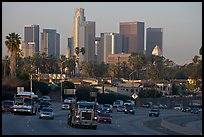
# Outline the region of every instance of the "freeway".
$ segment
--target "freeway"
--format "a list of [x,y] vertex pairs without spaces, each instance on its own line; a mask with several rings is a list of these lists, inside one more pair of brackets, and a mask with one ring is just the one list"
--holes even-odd
[[[67,125],[67,115],[69,111],[65,110],[61,110],[61,104],[59,103],[52,102],[52,106],[55,112],[55,116],[54,120],[49,120],[39,119],[38,115],[15,115],[11,113],[2,113],[2,135],[178,135],[182,134],[174,131],[176,130],[171,130],[165,127],[161,126],[162,118],[168,119],[168,121],[178,125],[185,126],[180,123],[186,122],[186,119],[191,119],[191,123],[195,118],[195,121],[202,120],[202,117],[198,117],[194,114],[172,110],[160,110],[161,115],[158,117],[149,117],[148,114],[149,108],[137,108],[135,115],[125,114],[121,112],[117,112],[114,110],[112,115],[113,119],[112,124],[98,123],[98,126],[96,130],[92,129],[78,128],[74,128]],[[196,129],[200,131],[197,133],[202,133],[202,129]],[[191,126],[188,126],[189,130],[191,130]]]

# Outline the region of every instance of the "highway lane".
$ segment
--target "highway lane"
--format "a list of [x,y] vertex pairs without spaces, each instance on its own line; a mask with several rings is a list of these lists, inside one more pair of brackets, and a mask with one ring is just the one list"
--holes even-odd
[[148,110],[150,109],[145,108],[141,108],[137,109],[135,115],[125,114],[121,112],[117,112],[114,110],[113,114],[113,119],[112,124],[98,123],[98,126],[96,130],[92,129],[76,128],[70,127],[67,123],[67,118],[68,110],[61,110],[61,104],[57,103],[51,103],[55,113],[55,117],[54,120],[46,120],[38,118],[38,114],[33,116],[29,115],[14,115],[11,113],[6,113],[2,114],[2,134],[5,135],[155,135],[172,134],[177,133],[168,131],[160,125],[160,120],[162,116],[163,117],[179,115],[189,115],[188,113],[173,111],[175,110],[161,110],[161,117],[151,117],[148,116]]

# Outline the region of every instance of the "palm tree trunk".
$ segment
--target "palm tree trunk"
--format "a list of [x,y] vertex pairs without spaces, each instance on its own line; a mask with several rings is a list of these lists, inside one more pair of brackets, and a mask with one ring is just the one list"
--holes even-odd
[[11,50],[10,53],[10,63],[11,61],[10,66],[10,77],[11,79],[16,78],[16,60],[17,54],[16,50]]

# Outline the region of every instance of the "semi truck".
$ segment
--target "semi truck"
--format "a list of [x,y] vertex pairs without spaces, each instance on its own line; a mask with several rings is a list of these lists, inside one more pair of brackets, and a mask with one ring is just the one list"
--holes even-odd
[[67,122],[67,124],[74,128],[79,127],[87,127],[95,129],[97,129],[97,103],[95,102],[79,101],[77,102],[72,104],[71,106],[70,113],[68,113]]

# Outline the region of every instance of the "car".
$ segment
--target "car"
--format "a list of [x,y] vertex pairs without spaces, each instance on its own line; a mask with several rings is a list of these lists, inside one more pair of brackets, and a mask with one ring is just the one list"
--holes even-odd
[[46,101],[50,102],[51,100],[52,99],[48,96],[43,96],[38,99],[41,101]]
[[128,100],[124,102],[124,106],[128,105],[129,107],[129,105],[134,106],[135,106],[135,102],[131,100]]
[[125,110],[125,106],[118,106],[117,108],[117,112],[124,112]]
[[112,117],[110,113],[102,113],[98,115],[98,122],[100,123],[101,122],[110,123],[111,125],[112,121]]
[[42,108],[42,109],[39,114],[39,119],[45,118],[50,119],[54,119],[54,113],[52,108],[50,107],[46,107]]
[[64,103],[75,103],[76,101],[74,98],[70,97],[65,99],[64,98]]
[[159,117],[160,113],[160,110],[158,109],[150,109],[149,112],[149,116],[154,116]]
[[153,103],[151,102],[147,102],[144,104],[142,104],[142,107],[147,108],[148,108],[152,107]]
[[181,110],[182,109],[182,105],[181,104],[177,104],[172,108],[176,110]]
[[191,108],[186,106],[180,109],[182,110],[180,111],[185,112],[190,112],[191,110]]
[[64,110],[69,110],[70,108],[71,103],[64,102],[62,105],[61,109]]
[[125,103],[121,100],[117,100],[113,102],[113,108],[116,108],[123,105]]
[[107,113],[111,113],[110,109],[107,107],[103,107],[98,110],[98,114]]
[[10,100],[4,100],[2,103],[2,112],[4,113],[5,112],[9,112],[13,113],[13,109],[14,101]]
[[124,111],[125,114],[131,113],[129,114],[135,114],[135,110],[134,107],[130,105],[126,105]]
[[103,107],[104,108],[106,109],[107,107],[107,112],[108,110],[110,114],[111,113],[113,112],[113,106],[110,104],[104,104]]
[[192,108],[191,113],[195,114],[199,114],[199,108]]
[[42,110],[42,108],[46,107],[50,107],[51,105],[51,103],[46,101],[41,101],[39,104],[38,108],[38,112]]

